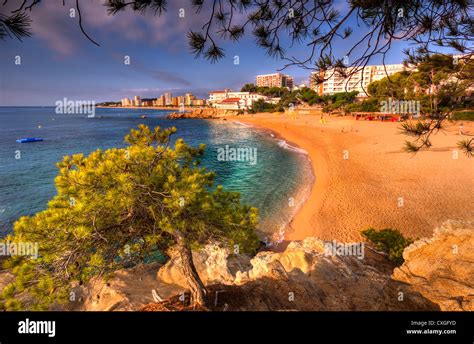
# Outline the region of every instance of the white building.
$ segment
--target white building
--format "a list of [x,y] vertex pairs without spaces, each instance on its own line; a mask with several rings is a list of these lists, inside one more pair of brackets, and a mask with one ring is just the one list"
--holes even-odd
[[222,91],[218,91],[210,92],[208,101],[211,106],[218,108],[233,109],[237,110],[242,109],[247,109],[251,107],[256,100],[261,99],[265,99],[266,97],[262,95],[256,93],[246,92],[233,92],[227,89]]
[[172,105],[172,93],[170,92],[165,92],[164,95],[165,104],[163,105],[169,106],[167,105]]
[[140,105],[141,107],[141,101],[140,96],[134,96],[133,102],[133,106],[139,107]]
[[230,110],[238,110],[245,109],[247,108],[246,103],[245,101],[239,98],[227,98],[216,104],[215,105],[216,108]]
[[228,98],[228,94],[232,91],[228,89],[225,89],[221,91],[214,91],[209,93],[209,97],[208,102],[212,107],[215,104],[220,102],[227,98]]
[[130,106],[131,104],[131,100],[128,98],[125,98],[121,99],[121,105],[124,107]]
[[336,93],[358,91],[358,97],[367,97],[366,91],[369,84],[373,82],[402,71],[407,70],[403,64],[393,64],[391,65],[377,65],[367,66],[351,74],[351,72],[357,67],[348,67],[345,72],[350,75],[346,78],[333,70],[329,70],[324,73],[319,73],[319,78],[327,78],[327,80],[320,84],[316,84],[314,81],[314,77],[318,76],[318,72],[313,72],[311,75],[311,88],[318,92],[319,95],[335,94]]

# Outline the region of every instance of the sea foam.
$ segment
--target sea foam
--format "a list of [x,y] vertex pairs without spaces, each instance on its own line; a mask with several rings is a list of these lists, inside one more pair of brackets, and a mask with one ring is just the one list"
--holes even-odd
[[296,152],[302,154],[308,155],[308,152],[305,150],[301,148],[293,146],[289,144],[284,140],[279,139],[278,142],[278,146],[279,146],[285,149]]

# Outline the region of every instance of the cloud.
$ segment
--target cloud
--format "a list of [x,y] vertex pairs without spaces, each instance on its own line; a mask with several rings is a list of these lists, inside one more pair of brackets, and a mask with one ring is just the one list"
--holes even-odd
[[[92,38],[103,46],[107,46],[119,44],[128,44],[125,42],[144,42],[154,46],[158,45],[170,51],[180,51],[187,47],[186,33],[192,28],[201,28],[203,20],[207,19],[207,11],[203,10],[198,16],[188,2],[171,2],[161,16],[155,15],[150,11],[143,14],[133,11],[129,8],[114,15],[109,15],[103,1],[80,1],[80,6],[82,17],[82,23],[85,30]],[[62,55],[70,55],[76,52],[86,44],[92,44],[80,31],[78,20],[78,14],[75,8],[75,1],[67,0],[64,7],[60,0],[39,2],[29,13],[32,20],[32,28],[33,36],[45,42],[54,51]],[[13,9],[2,7],[2,11]],[[179,16],[184,13],[184,17]]]
[[[141,63],[135,59],[133,59],[128,67],[134,71],[158,81],[184,86],[190,86],[192,83],[177,74],[177,73],[159,69],[151,68]],[[113,58],[123,64],[123,56],[116,53],[111,53]]]
[[[62,55],[66,55],[71,54],[74,50],[75,44],[70,24],[73,19],[69,17],[68,7],[64,7],[56,1],[40,2],[32,8],[31,11],[26,11],[32,20],[31,29],[33,38],[37,38],[46,42],[49,47],[54,51]],[[9,14],[20,7],[20,2],[10,2],[0,8],[2,14]]]

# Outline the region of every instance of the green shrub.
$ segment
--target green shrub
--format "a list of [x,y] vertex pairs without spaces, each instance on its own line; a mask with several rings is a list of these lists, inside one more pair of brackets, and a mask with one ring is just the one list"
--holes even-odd
[[373,228],[369,227],[369,228],[361,231],[362,236],[370,242],[374,244],[376,249],[384,252],[388,254],[388,259],[392,262],[398,265],[402,265],[404,261],[402,255],[405,248],[410,245],[413,241],[412,239],[406,238],[397,230],[388,228],[378,231]]

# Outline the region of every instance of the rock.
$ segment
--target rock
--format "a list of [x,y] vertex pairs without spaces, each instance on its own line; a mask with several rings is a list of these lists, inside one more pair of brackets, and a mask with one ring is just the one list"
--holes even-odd
[[[126,311],[137,310],[147,304],[158,301],[158,299],[165,299],[177,293],[177,289],[162,282],[156,280],[156,272],[160,264],[150,264],[148,265],[141,265],[131,269],[118,270],[107,282],[102,279],[94,281],[86,288],[82,287],[77,287],[72,290],[75,292],[75,301],[68,305],[68,309],[75,310],[98,311]],[[155,294],[157,299],[153,298]]]
[[175,112],[167,115],[166,119],[173,119],[194,118],[213,119],[218,118],[222,118],[229,115],[236,115],[240,112],[237,110],[228,110],[212,108],[198,108],[193,110],[189,112]]
[[451,311],[474,310],[474,221],[466,222],[448,221],[435,230],[432,238],[418,240],[404,250],[403,256],[405,261],[403,265],[396,269],[393,274],[393,279],[410,284],[413,289],[419,292],[428,299],[438,304],[442,310]]
[[[390,276],[393,266],[386,258],[372,251],[366,251],[365,258],[361,260],[354,256],[328,256],[324,250],[325,242],[315,238],[306,238],[305,240],[292,242],[288,245],[285,251],[280,253],[264,251],[259,253],[250,261],[252,268],[248,271],[241,271],[236,274],[234,284],[245,291],[248,295],[246,302],[230,306],[229,310],[327,310],[439,310],[437,306],[417,293],[412,291],[405,285],[391,280]],[[400,302],[400,292],[404,294]]]
[[[407,311],[442,310],[473,310],[474,254],[474,227],[472,222],[464,223],[450,221],[435,230],[433,238],[417,240],[404,251],[405,263],[397,269],[385,256],[365,246],[364,258],[350,255],[330,255],[324,250],[326,242],[313,238],[291,242],[283,252],[261,251],[251,259],[242,255],[229,255],[229,250],[212,244],[205,246],[200,252],[192,252],[197,271],[210,292],[210,307],[214,310],[310,310],[331,311],[370,310],[374,311],[403,310]],[[93,310],[137,310],[146,305],[146,309],[162,309],[153,305],[152,289],[166,302],[166,309],[185,309],[183,304],[174,305],[187,288],[186,282],[182,273],[180,259],[176,253],[170,252],[171,259],[163,266],[143,266],[135,269],[118,271],[107,285],[102,281],[87,290],[86,301],[80,309]]]
[[[228,259],[229,253],[227,249],[221,248],[213,244],[208,244],[201,251],[197,252],[193,251],[193,259],[196,269],[204,284],[206,285],[218,283],[227,284],[233,283],[235,277],[231,270],[235,271],[237,269],[248,265],[249,258],[241,255]],[[171,259],[157,272],[157,279],[166,283],[178,286],[183,288],[187,288],[187,284],[181,266],[181,258],[176,254],[172,254]]]
[[[300,310],[310,311],[321,310],[329,311],[347,310],[439,310],[438,306],[425,298],[405,284],[390,279],[393,266],[387,259],[374,251],[367,251],[363,260],[350,256],[329,256],[325,254],[323,241],[313,238],[308,238],[302,241],[290,243],[283,252],[262,251],[250,260],[250,264],[245,269],[236,271],[235,276],[225,264],[227,251],[215,247],[214,251],[206,248],[206,253],[195,257],[200,260],[198,271],[208,285],[209,304],[210,310],[251,311]],[[186,309],[178,296],[174,296],[161,305],[146,305],[145,310],[163,310],[163,305],[170,310]],[[217,283],[212,282],[203,262],[205,257],[208,264],[215,264],[220,267],[212,275]],[[178,265],[165,265],[162,269],[167,270],[167,277],[170,269],[175,269]],[[157,277],[162,278],[164,272],[159,272]]]

